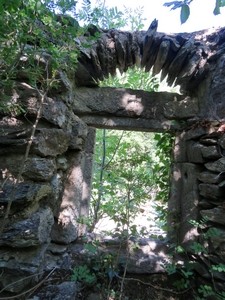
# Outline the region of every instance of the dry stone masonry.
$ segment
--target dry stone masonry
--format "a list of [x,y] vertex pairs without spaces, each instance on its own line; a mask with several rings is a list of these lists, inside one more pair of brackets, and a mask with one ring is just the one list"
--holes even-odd
[[[73,77],[60,72],[60,86],[49,91],[44,100],[41,115],[31,146],[28,159],[24,159],[26,151],[40,104],[40,94],[28,84],[28,80],[19,74],[15,81],[14,90],[8,92],[16,104],[21,105],[26,112],[18,115],[0,114],[0,218],[2,231],[0,239],[0,291],[18,294],[40,279],[44,272],[56,268],[71,268],[69,249],[71,244],[76,245],[77,238],[85,234],[85,226],[80,223],[81,217],[87,217],[91,190],[92,159],[95,141],[95,128],[109,128],[159,132],[170,132],[176,136],[171,171],[171,188],[169,201],[168,218],[169,229],[168,237],[171,244],[176,242],[192,253],[192,242],[196,241],[209,248],[208,254],[196,256],[196,270],[203,281],[211,278],[206,267],[208,263],[214,264],[225,263],[225,201],[224,197],[225,185],[225,132],[224,128],[225,112],[224,66],[225,62],[225,28],[187,34],[168,35],[156,32],[157,23],[153,22],[147,32],[128,33],[115,30],[99,31],[101,37],[92,43],[90,48],[82,49],[82,38],[77,42],[81,52],[77,69]],[[98,88],[95,83],[112,74],[118,68],[122,71],[138,63],[148,72],[153,66],[153,74],[162,70],[162,77],[168,76],[167,82],[171,85],[174,81],[182,87],[183,94],[162,92],[154,93],[124,89]],[[219,290],[225,290],[225,277],[223,273],[216,273],[212,275]],[[152,254],[149,258],[149,265],[141,268],[141,272],[153,273],[157,271],[151,264]],[[202,231],[195,226],[202,218],[206,220]],[[206,233],[215,228],[218,235],[210,235],[205,239]],[[91,26],[84,39],[93,34],[96,28]],[[54,255],[54,263],[49,259]]]

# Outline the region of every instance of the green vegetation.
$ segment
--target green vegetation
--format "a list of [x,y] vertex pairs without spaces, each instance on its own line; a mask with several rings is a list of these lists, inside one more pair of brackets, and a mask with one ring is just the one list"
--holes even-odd
[[0,90],[1,96],[0,111],[4,113],[20,114],[24,112],[24,108],[17,103],[11,93],[13,89],[16,78],[20,78],[39,93],[45,94],[52,88],[58,85],[59,71],[67,71],[67,73],[75,69],[77,60],[78,53],[73,40],[79,33],[79,28],[70,23],[71,18],[61,17],[56,17],[54,11],[56,8],[64,14],[68,11],[75,9],[76,2],[72,1],[52,1],[48,0],[42,1],[31,0],[25,1],[15,1],[2,0],[0,3],[0,37],[1,41],[0,56]]
[[94,7],[91,6],[91,0],[82,0],[82,9],[78,12],[78,16],[79,20],[86,25],[91,24],[95,25],[103,29],[108,29],[112,28],[121,29],[126,26],[132,31],[138,30],[142,30],[144,26],[143,22],[146,20],[143,17],[143,7],[138,7],[134,10],[130,9],[132,8],[125,7],[123,12],[116,7],[108,7],[105,5],[105,1],[100,0],[96,1],[98,5]]
[[127,132],[120,132],[112,130],[98,130],[95,157],[93,185],[91,207],[93,219],[93,225],[98,222],[100,218],[107,216],[117,224],[117,232],[122,232],[126,231],[136,236],[136,228],[133,223],[135,216],[140,212],[140,206],[149,200],[153,191],[153,158],[154,144],[153,135],[143,133]]
[[[186,251],[181,245],[172,245],[175,247],[171,247],[171,251],[172,263],[164,265],[169,276],[173,276],[176,275],[176,278],[173,282],[174,287],[178,290],[192,289],[193,293],[193,299],[200,300],[208,299],[223,300],[225,296],[225,293],[218,290],[215,283],[215,275],[219,273],[225,272],[225,265],[220,263],[216,265],[212,264],[210,260],[210,244],[212,239],[220,235],[219,231],[215,228],[211,227],[206,231],[207,225],[206,227],[207,219],[203,219],[199,222],[194,221],[196,220],[191,220],[190,223],[196,227],[201,235],[201,239],[196,241],[192,241],[190,245],[190,251]],[[198,274],[199,260],[204,261],[207,265],[207,269],[204,270],[207,274],[205,282],[201,282],[197,285],[196,281],[198,278]],[[177,257],[184,258],[178,260]]]

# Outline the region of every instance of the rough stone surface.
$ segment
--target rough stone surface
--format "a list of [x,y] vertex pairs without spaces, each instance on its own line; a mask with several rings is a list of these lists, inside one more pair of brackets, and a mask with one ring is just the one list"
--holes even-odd
[[74,151],[67,157],[68,161],[69,167],[66,174],[66,179],[62,193],[62,200],[58,208],[58,212],[57,216],[55,215],[56,220],[52,232],[52,240],[55,242],[66,244],[70,243],[76,240],[78,236],[78,225],[77,220],[79,216],[80,204],[82,200],[83,190],[83,171],[85,159],[84,153],[80,151]]
[[76,299],[77,293],[79,289],[77,283],[69,281],[66,281],[62,283],[57,285],[50,285],[45,288],[40,292],[35,295],[36,299],[34,300],[39,300],[43,299],[44,296],[46,300],[48,299],[61,300],[72,300]]
[[78,236],[78,224],[76,220],[78,217],[78,212],[76,208],[71,206],[72,207],[68,206],[61,211],[58,217],[58,223],[55,222],[52,232],[51,237],[52,241],[62,244],[68,244],[76,240]]
[[25,163],[24,169],[23,172],[24,176],[32,180],[39,181],[46,181],[50,180],[56,170],[56,166],[54,161],[51,159],[42,158],[36,157],[31,157],[33,158],[28,158],[28,159]]
[[224,215],[225,211],[224,208],[220,207],[215,207],[215,208],[208,210],[201,210],[200,212],[202,216],[213,222],[218,224],[225,225],[225,220]]
[[13,196],[12,202],[13,206],[14,204],[21,205],[21,211],[22,209],[22,205],[26,205],[30,203],[36,203],[42,199],[50,195],[51,195],[52,191],[51,186],[48,184],[42,184],[26,182],[22,182],[17,184],[16,185],[12,183],[7,183],[4,185],[0,194],[0,203],[5,204],[7,204],[11,199]]
[[224,150],[225,148],[225,136],[223,135],[219,140],[219,144]]
[[[176,227],[178,230],[177,235],[180,241],[183,245],[188,247],[189,244],[199,236],[196,228],[189,222],[196,219],[198,215],[198,211],[197,206],[199,201],[198,184],[197,177],[199,172],[199,168],[195,164],[189,163],[176,163],[173,168],[173,184],[171,190],[169,205],[169,212],[168,218],[171,225],[171,229]],[[182,198],[182,201],[178,200]]]
[[199,185],[199,187],[200,195],[204,197],[205,198],[214,199],[214,200],[218,199],[218,202],[224,195],[224,189],[220,188],[218,185],[212,184],[203,184],[203,183]]
[[202,150],[201,148],[203,158],[212,159],[217,159],[221,157],[221,155],[219,151],[217,146],[209,146],[207,147],[202,147]]
[[165,108],[165,116],[169,119],[187,119],[193,117],[195,117],[198,113],[199,109],[198,104],[198,99],[194,98],[190,99],[192,98],[187,97],[187,98],[180,100],[177,104],[177,101],[166,103]]
[[205,167],[209,170],[213,172],[219,172],[217,173],[225,172],[225,157],[224,157],[220,158],[220,159],[213,162],[209,162],[205,164]]
[[32,151],[40,155],[41,156],[55,156],[64,153],[68,149],[70,140],[69,137],[69,133],[64,131],[61,129],[48,129],[44,128],[46,129],[39,129],[38,132],[37,136],[36,136],[32,147]]
[[0,241],[0,246],[9,246],[13,248],[21,248],[32,247],[40,245],[49,242],[50,234],[54,221],[52,211],[48,208],[44,209],[41,209],[30,217],[30,219],[26,219],[15,223],[5,228]]
[[[6,288],[6,291],[14,292],[17,293],[21,291],[32,282],[36,281],[39,276],[37,275],[43,271],[44,263],[44,255],[47,248],[47,244],[43,244],[43,245],[39,247],[35,247],[27,248],[26,251],[20,251],[16,248],[14,249],[10,248],[0,249],[0,265],[1,277],[0,284],[1,288]],[[29,279],[26,277],[31,275],[36,275]],[[7,286],[12,283],[13,285]]]
[[210,228],[208,231],[209,236],[212,243],[211,242],[211,246],[214,250],[221,251],[225,251],[225,229],[217,228],[215,233],[214,234],[210,234]]
[[201,172],[198,176],[198,179],[202,182],[212,184],[218,183],[225,179],[225,173],[215,173],[207,171],[205,171]]
[[208,199],[203,199],[205,198],[201,199],[198,204],[198,205],[200,209],[210,209],[214,207],[214,204]]
[[188,150],[187,153],[188,157],[188,161],[192,163],[202,163],[206,160],[203,157],[202,148],[203,150],[204,146],[196,142],[190,141],[192,142],[188,142],[187,145]]
[[45,104],[44,104],[42,112],[43,118],[44,119],[51,123],[60,127],[61,128],[65,128],[65,126],[66,126],[69,113],[68,107],[66,105],[62,100],[54,99],[47,97],[45,100]]
[[[92,183],[92,176],[93,158],[95,146],[95,141],[96,129],[92,128],[89,128],[89,129],[85,146],[86,152],[85,150],[84,157],[83,182],[82,197],[82,198],[80,202],[80,218],[84,217],[84,219],[89,215],[90,199]],[[79,229],[79,235],[85,235],[85,234],[87,230],[87,226],[84,224],[80,224]]]
[[0,179],[2,182],[8,178],[11,180],[14,180],[18,175],[18,174],[23,166],[22,162],[24,161],[24,156],[19,154],[11,154],[9,155],[1,155],[0,158]]
[[84,147],[85,142],[87,138],[88,128],[86,124],[81,119],[74,115],[73,116],[70,121],[72,125],[71,124],[70,135],[70,139],[69,148],[71,149],[78,150],[82,150]]
[[[124,89],[117,89],[107,88],[97,88],[93,89],[81,88],[76,91],[74,103],[74,112],[84,121],[90,126],[109,128],[111,127],[138,130],[147,130],[156,131],[168,129],[169,130],[181,129],[183,126],[179,121],[185,113],[186,115],[182,118],[186,119],[196,114],[196,105],[186,110],[187,103],[187,99],[181,95],[163,92],[151,92],[151,93],[138,90]],[[180,110],[184,110],[181,116]],[[177,122],[173,121],[178,118]],[[198,102],[195,99],[195,104]]]
[[52,210],[55,218],[56,217],[57,217],[60,209],[61,199],[63,192],[63,185],[64,187],[63,180],[63,176],[62,172],[59,171],[58,173],[53,176],[51,180],[52,192],[52,196],[49,198],[48,203],[49,206]]
[[62,156],[58,156],[56,162],[58,171],[59,170],[66,171],[68,168],[68,162],[66,158],[67,157]]
[[0,156],[0,180],[6,180],[4,179],[9,178],[14,181],[22,170],[22,177],[32,180],[37,181],[46,181],[50,180],[52,176],[56,169],[56,166],[54,160],[45,158],[37,157],[29,157],[25,163],[24,155],[17,154],[13,154],[6,156]]

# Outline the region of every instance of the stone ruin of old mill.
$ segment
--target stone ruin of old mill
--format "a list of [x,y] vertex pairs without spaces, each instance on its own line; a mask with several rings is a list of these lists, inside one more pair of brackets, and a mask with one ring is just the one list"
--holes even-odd
[[[0,289],[15,294],[19,294],[40,278],[44,271],[49,271],[55,266],[62,268],[69,264],[70,254],[69,249],[86,231],[85,225],[80,224],[78,220],[82,217],[88,216],[91,188],[92,163],[95,143],[95,128],[105,128],[152,132],[169,132],[175,136],[175,142],[171,167],[170,195],[168,201],[168,243],[178,243],[192,256],[191,242],[198,241],[209,248],[207,255],[195,254],[196,264],[196,271],[203,282],[211,278],[207,265],[225,264],[225,28],[221,28],[191,33],[168,34],[157,32],[153,25],[148,31],[129,32],[114,30],[99,30],[100,37],[92,42],[91,47],[83,49],[81,45],[78,66],[72,75],[59,70],[60,85],[48,91],[41,108],[40,94],[28,84],[28,79],[23,72],[23,60],[12,90],[8,91],[14,102],[26,108],[26,113],[16,116],[1,114],[0,123],[0,217],[2,230],[0,240]],[[122,72],[135,65],[155,74],[161,73],[161,79],[166,78],[168,85],[180,85],[180,93],[156,92],[118,88],[99,87],[99,82],[110,74],[115,75],[117,68]],[[146,243],[148,250],[148,259],[144,266],[134,257],[129,266],[139,272],[153,273],[161,271],[162,251]],[[203,218],[207,219],[204,229],[204,234],[213,228],[217,229],[218,235],[209,237],[207,241],[191,220],[198,222]],[[213,277],[218,289],[225,291],[225,273],[214,272]],[[40,112],[40,118],[31,144],[30,139],[37,113]],[[24,162],[24,155],[30,142],[29,157]],[[96,28],[90,27],[88,34],[92,35]],[[46,55],[43,59],[43,64],[49,59]],[[54,255],[54,264],[50,262]]]

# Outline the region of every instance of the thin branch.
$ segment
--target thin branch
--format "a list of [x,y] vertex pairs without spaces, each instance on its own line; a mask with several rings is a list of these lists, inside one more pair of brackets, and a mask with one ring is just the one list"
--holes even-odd
[[133,281],[141,283],[141,284],[149,286],[155,289],[164,291],[172,293],[177,295],[181,295],[186,293],[193,287],[190,287],[187,289],[183,291],[179,292],[177,292],[173,290],[156,286],[150,283],[148,283],[136,278],[126,278],[122,277],[117,274],[115,274],[116,277],[122,280],[131,281]]
[[[44,283],[51,275],[55,270],[57,268],[55,267],[46,277],[37,284],[28,290],[19,294],[14,296],[4,297],[0,297],[0,300],[6,300],[17,299],[21,299],[21,296],[23,296],[30,292],[33,292],[34,291]],[[38,274],[33,275],[35,276]],[[14,284],[16,283],[15,281]],[[29,277],[31,277],[30,275]]]
[[[1,290],[0,289],[0,294],[7,289],[12,286],[14,286],[14,285],[19,283],[25,280],[26,278],[26,280],[33,277],[38,276],[44,273],[44,271],[30,275],[18,280],[11,283],[7,285]],[[4,273],[3,271],[1,274],[1,277]]]
[[104,169],[106,169],[112,161],[114,158],[120,145],[122,139],[124,134],[124,131],[122,131],[122,133],[117,144],[115,148],[112,156],[108,162],[107,163],[106,165],[105,163]]

